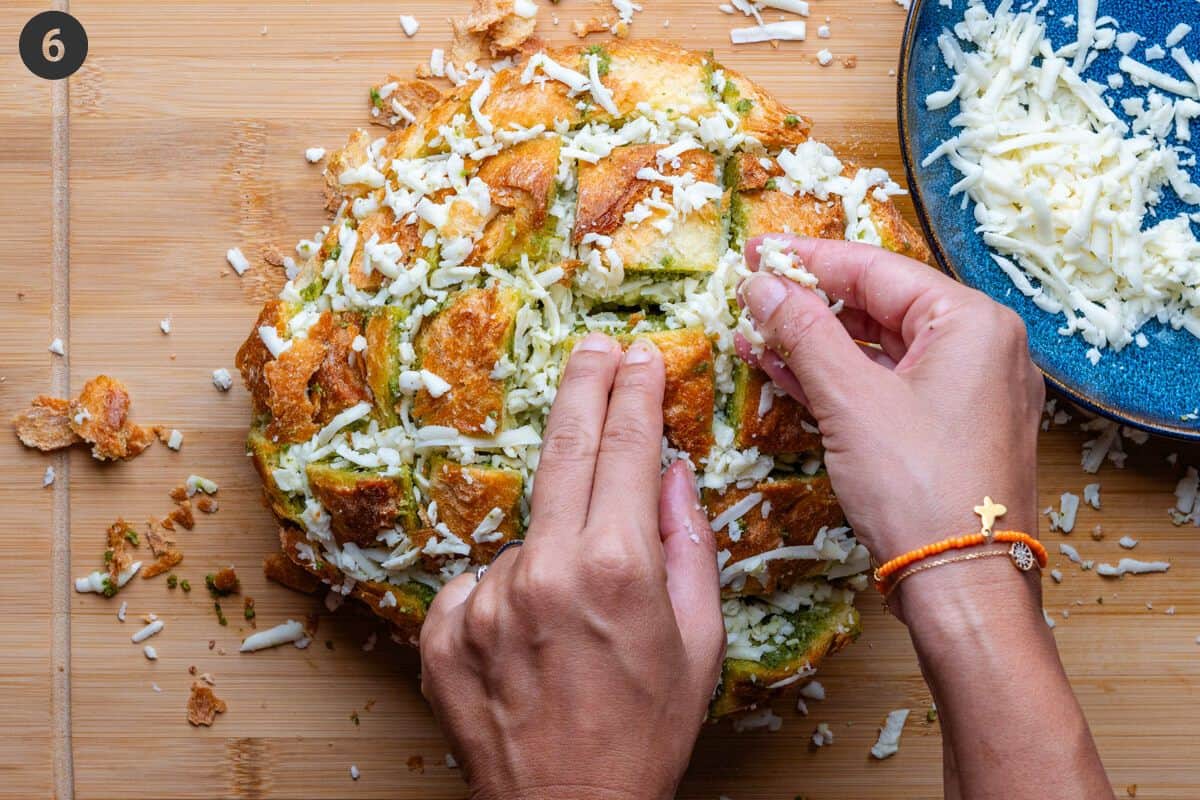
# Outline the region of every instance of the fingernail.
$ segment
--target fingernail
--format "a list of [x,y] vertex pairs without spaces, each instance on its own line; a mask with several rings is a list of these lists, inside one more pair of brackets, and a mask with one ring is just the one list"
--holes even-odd
[[656,349],[650,340],[643,338],[639,338],[629,347],[624,357],[624,363],[630,365],[644,364],[650,361],[652,357],[652,351]]
[[578,351],[607,353],[612,351],[614,344],[613,340],[608,336],[600,332],[591,332],[575,345],[573,352]]
[[761,273],[755,273],[744,280],[741,287],[741,292],[752,315],[758,320],[763,321],[769,319],[775,311],[787,297],[787,290],[778,277]]
[[670,465],[669,470],[673,474],[672,481],[678,481],[682,491],[686,492],[689,490],[694,496],[698,496],[699,492],[694,466],[686,455],[679,458]]

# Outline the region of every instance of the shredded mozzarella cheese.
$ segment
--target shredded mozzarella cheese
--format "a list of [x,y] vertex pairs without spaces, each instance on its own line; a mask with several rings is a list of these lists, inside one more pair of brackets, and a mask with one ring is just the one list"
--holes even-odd
[[[963,130],[926,156],[923,166],[945,157],[963,175],[951,194],[965,193],[975,204],[975,216],[985,243],[1000,253],[992,257],[1019,290],[1045,311],[1066,316],[1061,335],[1079,335],[1094,348],[1088,357],[1097,362],[1105,348],[1121,349],[1134,340],[1139,328],[1151,319],[1200,335],[1200,247],[1185,216],[1162,220],[1151,227],[1145,227],[1167,184],[1187,203],[1200,203],[1200,191],[1183,172],[1176,151],[1119,119],[1102,99],[1102,86],[1080,77],[1089,62],[1088,49],[1102,45],[1093,16],[1095,1],[1082,3],[1072,61],[1052,49],[1036,9],[1016,13],[1007,3],[992,13],[978,0],[971,0],[962,24],[938,38],[946,63],[955,75],[952,88],[928,97],[929,108],[941,108],[958,99],[959,111],[951,123]],[[1133,79],[1190,98],[1197,98],[1196,85],[1177,80],[1124,56],[1119,67]]]

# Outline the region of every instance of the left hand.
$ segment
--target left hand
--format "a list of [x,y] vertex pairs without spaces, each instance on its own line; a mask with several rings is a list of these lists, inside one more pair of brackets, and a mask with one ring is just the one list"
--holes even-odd
[[636,341],[624,355],[612,338],[592,332],[572,352],[546,428],[525,546],[507,550],[477,584],[474,574],[458,576],[437,594],[421,633],[422,688],[462,764],[474,798],[606,798],[671,798],[684,770],[718,678],[725,648],[713,535],[686,464],[677,463],[660,479],[664,369],[661,355],[647,340]]

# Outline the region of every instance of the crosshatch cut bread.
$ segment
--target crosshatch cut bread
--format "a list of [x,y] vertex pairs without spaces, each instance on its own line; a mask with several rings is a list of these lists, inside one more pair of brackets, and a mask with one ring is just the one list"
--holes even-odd
[[776,232],[866,242],[929,260],[923,241],[901,218],[890,198],[902,190],[882,171],[849,164],[809,136],[809,121],[712,57],[661,42],[624,42],[535,53],[521,64],[476,72],[453,89],[396,80],[372,89],[373,103],[411,122],[378,138],[359,130],[327,161],[326,182],[333,218],[312,240],[301,241],[285,289],[264,307],[236,359],[254,403],[248,450],[280,527],[282,553],[327,590],[359,600],[392,625],[397,636],[414,642],[429,604],[445,581],[490,559],[503,543],[524,534],[544,423],[572,344],[592,329],[606,331],[625,343],[645,335],[662,350],[667,368],[663,460],[691,459],[717,536],[728,645],[722,680],[711,708],[714,717],[754,706],[853,640],[860,629],[853,602],[869,560],[846,524],[821,461],[821,437],[802,407],[734,353],[734,333],[743,321],[733,293],[746,268],[740,249],[750,237]]

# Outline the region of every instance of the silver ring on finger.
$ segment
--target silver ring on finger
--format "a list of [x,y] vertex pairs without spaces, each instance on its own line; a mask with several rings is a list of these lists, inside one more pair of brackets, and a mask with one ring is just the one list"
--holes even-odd
[[[490,562],[494,564],[506,550],[524,545],[524,539],[513,539],[504,543],[497,551]],[[491,564],[487,565],[481,565],[477,567],[475,575],[477,584],[481,580],[488,570]]]

